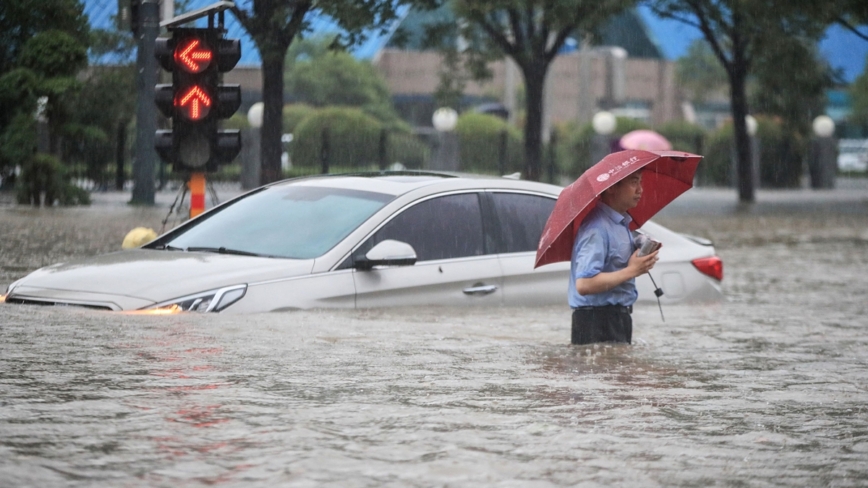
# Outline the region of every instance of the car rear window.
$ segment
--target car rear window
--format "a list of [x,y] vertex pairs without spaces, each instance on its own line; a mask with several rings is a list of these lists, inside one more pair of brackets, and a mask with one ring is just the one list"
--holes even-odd
[[322,255],[333,247],[373,214],[394,198],[392,195],[352,189],[294,185],[272,187],[251,195],[221,209],[185,232],[165,244],[184,249],[198,247],[223,248],[277,257],[304,259],[314,258]]

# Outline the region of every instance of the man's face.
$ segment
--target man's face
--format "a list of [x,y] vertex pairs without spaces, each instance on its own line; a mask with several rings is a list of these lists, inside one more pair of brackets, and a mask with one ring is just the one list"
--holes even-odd
[[603,197],[603,202],[619,212],[624,212],[637,206],[641,198],[643,189],[641,182],[642,175],[641,171],[637,171],[626,178],[620,181],[604,192]]

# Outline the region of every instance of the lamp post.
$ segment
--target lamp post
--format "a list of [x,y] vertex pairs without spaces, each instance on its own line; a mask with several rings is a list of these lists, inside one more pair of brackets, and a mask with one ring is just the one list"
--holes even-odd
[[447,107],[436,109],[432,117],[432,123],[438,134],[437,143],[432,161],[432,169],[447,171],[457,171],[459,168],[459,149],[457,136],[454,131],[457,124],[458,114],[454,109]]
[[[751,151],[751,163],[750,167],[751,171],[752,187],[757,189],[760,185],[760,161],[761,143],[760,139],[756,137],[758,130],[758,121],[751,115],[746,115],[745,119],[746,129],[748,134]],[[734,160],[734,164],[738,164]],[[736,170],[733,174],[737,174]]]
[[253,104],[247,112],[247,117],[251,128],[247,132],[249,140],[241,144],[245,151],[245,156],[242,160],[241,183],[242,189],[251,189],[259,186],[260,177],[259,173],[261,154],[261,138],[260,131],[263,121],[263,113],[264,105],[261,101]]
[[828,115],[820,115],[813,120],[812,127],[814,135],[811,142],[811,148],[808,165],[812,189],[834,189],[837,160],[837,149],[834,135],[835,125],[833,120]]
[[611,138],[617,126],[617,121],[615,116],[611,112],[605,111],[600,111],[595,114],[592,119],[592,127],[595,134],[592,140],[590,154],[591,160],[587,166],[589,167],[602,159],[611,152],[612,144]]

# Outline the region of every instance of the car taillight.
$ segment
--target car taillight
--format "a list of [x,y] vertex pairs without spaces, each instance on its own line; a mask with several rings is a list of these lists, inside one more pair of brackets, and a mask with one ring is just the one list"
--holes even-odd
[[722,282],[723,276],[723,262],[718,256],[711,256],[713,257],[700,258],[693,260],[692,263],[700,272],[717,280]]

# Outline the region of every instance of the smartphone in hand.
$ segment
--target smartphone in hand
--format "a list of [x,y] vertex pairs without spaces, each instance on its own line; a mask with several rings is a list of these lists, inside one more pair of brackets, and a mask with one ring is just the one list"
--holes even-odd
[[643,234],[640,234],[637,239],[636,245],[639,247],[639,251],[638,256],[644,256],[652,253],[658,249],[661,245],[661,243],[647,235]]

